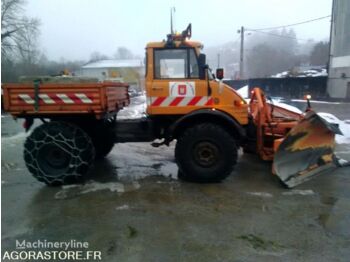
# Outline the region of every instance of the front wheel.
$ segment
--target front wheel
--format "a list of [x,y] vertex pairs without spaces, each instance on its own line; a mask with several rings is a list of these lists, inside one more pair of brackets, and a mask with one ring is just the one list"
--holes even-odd
[[179,168],[180,178],[186,180],[197,182],[218,182],[226,178],[232,172],[237,161],[237,149],[235,141],[231,135],[219,125],[208,123],[203,123],[187,129],[178,139],[175,150],[175,157]]
[[77,182],[87,173],[93,162],[95,151],[90,137],[80,128],[74,125],[64,122],[50,122],[37,127],[27,139],[24,146],[24,157],[26,165],[29,170],[36,179],[49,185],[59,185]]

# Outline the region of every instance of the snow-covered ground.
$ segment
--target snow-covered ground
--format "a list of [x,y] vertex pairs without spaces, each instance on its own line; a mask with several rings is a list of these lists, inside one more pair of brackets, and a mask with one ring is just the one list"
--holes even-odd
[[[333,104],[337,105],[338,104],[342,104],[342,102],[332,102],[328,101],[316,100],[310,100],[311,103],[326,104]],[[305,99],[291,99],[292,102],[305,102]]]
[[346,120],[342,121],[332,114],[323,112],[317,112],[321,117],[331,123],[333,123],[338,124],[341,131],[342,131],[343,135],[336,135],[336,140],[337,144],[349,144],[350,146],[350,120]]
[[249,96],[249,87],[250,86],[246,85],[240,88],[241,89],[236,90],[237,93],[243,97],[241,98],[247,99]]
[[146,108],[147,107],[146,102],[146,96],[144,95],[140,95],[142,96],[139,96],[131,98],[131,103],[130,105],[126,107],[118,113],[118,119],[135,119],[140,118],[145,116]]
[[[273,105],[281,107],[294,112],[297,113],[301,114],[302,112],[301,110],[296,107],[292,106],[282,102],[280,101],[283,101],[283,98],[272,98],[272,101]],[[249,98],[249,86],[247,85],[235,91],[240,95],[249,103],[250,99]]]

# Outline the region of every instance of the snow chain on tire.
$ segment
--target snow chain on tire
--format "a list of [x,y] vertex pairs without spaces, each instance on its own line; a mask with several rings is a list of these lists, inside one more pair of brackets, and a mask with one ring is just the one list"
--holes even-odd
[[49,185],[59,185],[72,183],[80,181],[83,175],[87,173],[93,162],[95,156],[95,152],[93,144],[89,136],[80,128],[72,124],[64,122],[49,122],[37,127],[26,140],[24,147],[24,157],[26,165],[28,169],[36,179]]

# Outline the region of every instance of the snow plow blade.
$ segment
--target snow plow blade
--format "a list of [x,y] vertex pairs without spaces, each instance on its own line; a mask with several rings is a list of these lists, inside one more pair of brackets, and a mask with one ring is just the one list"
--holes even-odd
[[287,187],[291,188],[304,182],[312,178],[326,170],[336,167],[336,159],[334,155],[335,141],[335,134],[342,134],[338,126],[329,123],[314,112],[310,110],[301,121],[297,125],[292,128],[278,148],[277,152],[275,153],[273,165],[273,173],[276,174]]

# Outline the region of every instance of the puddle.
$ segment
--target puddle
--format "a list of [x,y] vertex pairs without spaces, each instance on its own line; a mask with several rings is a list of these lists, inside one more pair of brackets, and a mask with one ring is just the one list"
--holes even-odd
[[116,210],[126,210],[130,209],[129,205],[124,205],[116,207]]
[[284,192],[281,194],[287,196],[298,195],[307,196],[311,195],[315,195],[315,192],[312,190],[302,190],[295,189],[285,192]]
[[270,193],[264,192],[247,192],[247,194],[254,196],[256,196],[268,198],[272,198],[274,196]]
[[139,189],[141,187],[139,183],[134,181],[133,183],[125,185],[123,183],[117,182],[110,182],[102,183],[94,181],[89,181],[88,183],[81,185],[70,185],[62,186],[62,189],[55,194],[55,199],[67,199],[76,197],[80,195],[91,193],[104,190],[110,190],[108,191],[118,193],[122,193]]

